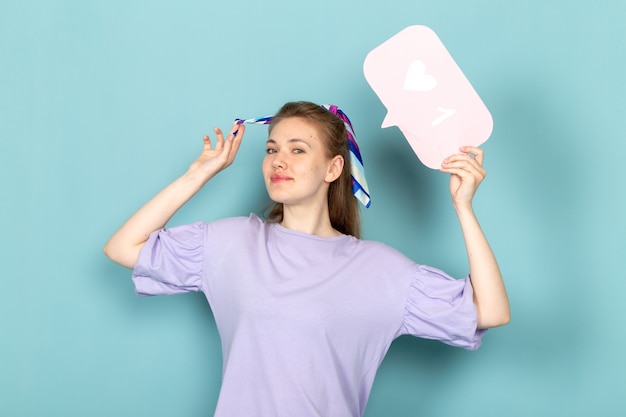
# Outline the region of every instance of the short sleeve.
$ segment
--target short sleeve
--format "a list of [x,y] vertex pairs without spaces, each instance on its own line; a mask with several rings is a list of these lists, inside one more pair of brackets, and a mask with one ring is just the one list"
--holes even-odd
[[201,221],[188,225],[159,230],[152,233],[140,252],[139,258],[134,268],[132,276],[137,294],[144,296],[159,295],[167,295],[180,293],[202,291],[202,285],[204,248],[206,224]]
[[457,280],[437,269],[421,265],[417,265],[410,287],[406,305],[401,333],[429,339],[434,339],[453,346],[474,350],[480,347],[484,330],[477,330],[477,314],[473,299],[473,290],[469,277]]

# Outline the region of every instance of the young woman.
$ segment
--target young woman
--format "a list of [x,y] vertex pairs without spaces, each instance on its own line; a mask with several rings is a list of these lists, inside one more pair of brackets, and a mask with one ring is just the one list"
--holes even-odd
[[255,215],[163,229],[169,218],[214,176],[233,163],[246,128],[236,123],[227,137],[216,127],[216,145],[205,135],[203,152],[185,173],[138,210],[109,240],[104,251],[113,261],[132,269],[137,292],[146,296],[202,290],[211,306],[222,342],[223,356],[223,380],[215,416],[279,417],[330,416],[362,416],[378,368],[392,341],[404,333],[474,350],[480,345],[483,329],[503,325],[509,321],[509,304],[498,265],[472,210],[472,197],[485,175],[482,149],[467,147],[443,161],[441,171],[451,174],[450,191],[466,243],[470,272],[467,278],[455,280],[441,271],[415,263],[385,244],[359,239],[359,203],[353,192],[367,202],[357,168],[350,170],[351,158],[358,154],[347,118],[336,106],[323,107],[307,102],[287,103],[271,120],[262,171],[269,196],[275,203],[265,221]]

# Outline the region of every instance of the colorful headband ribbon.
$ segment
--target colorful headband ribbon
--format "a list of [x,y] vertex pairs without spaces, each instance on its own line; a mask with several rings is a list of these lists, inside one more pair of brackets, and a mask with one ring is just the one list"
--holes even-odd
[[[352,188],[353,193],[358,200],[367,208],[370,206],[371,202],[368,186],[366,181],[361,153],[357,144],[354,130],[350,121],[346,114],[335,105],[329,105],[323,104],[322,107],[334,114],[344,122],[347,134],[350,157]],[[269,124],[274,117],[270,116],[250,119],[235,119],[237,125],[245,124]]]

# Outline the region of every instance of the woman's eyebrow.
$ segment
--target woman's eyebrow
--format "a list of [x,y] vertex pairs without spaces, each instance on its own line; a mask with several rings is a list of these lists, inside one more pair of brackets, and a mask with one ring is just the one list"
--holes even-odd
[[[310,148],[311,148],[311,146],[306,140],[298,138],[292,138],[287,140],[288,143],[301,143],[305,145]],[[269,138],[266,142],[266,144],[277,144],[276,140]]]

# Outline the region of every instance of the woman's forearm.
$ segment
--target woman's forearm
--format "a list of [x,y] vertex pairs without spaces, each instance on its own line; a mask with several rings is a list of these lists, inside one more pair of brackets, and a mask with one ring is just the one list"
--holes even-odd
[[492,250],[471,207],[456,208],[465,242],[468,258],[471,280],[474,292],[474,300],[477,310],[479,328],[487,328],[500,326],[508,323],[510,319],[510,310],[508,298],[500,270]]
[[133,268],[138,258],[141,248],[153,231],[163,228],[168,221],[187,201],[201,189],[208,179],[203,178],[193,172],[188,172],[170,184],[156,195],[131,216],[112,236],[104,247],[105,254],[116,263],[129,268]]

